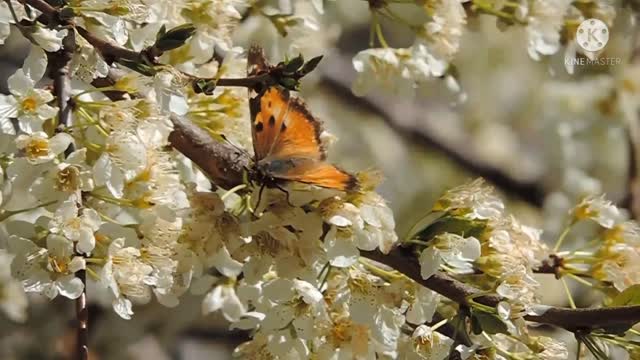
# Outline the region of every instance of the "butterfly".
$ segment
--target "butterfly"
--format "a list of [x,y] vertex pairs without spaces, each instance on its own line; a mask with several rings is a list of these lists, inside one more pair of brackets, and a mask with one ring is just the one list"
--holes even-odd
[[[251,92],[249,101],[252,126],[252,137],[254,152],[254,179],[266,186],[281,188],[281,184],[292,181],[343,191],[353,191],[358,189],[358,182],[355,176],[326,161],[326,150],[321,141],[322,123],[310,113],[303,101],[299,98],[291,96],[289,90],[277,84],[270,84],[266,86],[254,88]],[[252,47],[248,55],[249,77],[265,73],[270,67],[265,58],[261,48]]]

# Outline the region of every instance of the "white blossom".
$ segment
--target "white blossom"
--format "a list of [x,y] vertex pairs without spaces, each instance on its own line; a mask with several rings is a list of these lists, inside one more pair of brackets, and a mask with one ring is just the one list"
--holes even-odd
[[79,297],[83,291],[84,286],[81,280],[75,276],[75,272],[86,267],[84,259],[73,255],[73,244],[62,236],[54,235],[49,235],[46,240],[46,248],[39,247],[30,240],[13,235],[9,239],[9,249],[15,256],[11,264],[12,275],[23,283],[25,291],[41,293],[52,299],[59,295],[72,299]]
[[95,246],[95,240],[94,233],[100,228],[101,222],[100,217],[96,211],[92,209],[86,208],[79,210],[76,201],[72,200],[67,200],[56,210],[52,219],[49,223],[49,230],[55,234],[61,234],[71,241],[77,243],[77,251],[87,254],[91,252]]
[[61,49],[63,45],[62,44],[63,39],[67,36],[69,30],[65,29],[59,30],[55,30],[47,29],[38,25],[36,29],[31,35],[36,42],[47,52],[55,52]]
[[[353,65],[358,75],[352,86],[353,92],[357,95],[362,96],[377,87],[383,87],[400,96],[408,96],[413,94],[417,83],[429,79],[434,73],[434,68],[430,65],[437,64],[434,58],[423,47],[419,45],[412,48],[379,48],[364,50],[358,53],[353,59]],[[440,73],[441,69],[435,68],[435,73]]]
[[151,290],[145,282],[148,276],[154,270],[151,266],[143,262],[141,258],[141,253],[139,249],[132,247],[125,247],[124,242],[124,238],[119,238],[114,240],[109,244],[106,262],[100,272],[100,283],[105,288],[110,289],[113,297],[113,304],[114,311],[124,319],[130,319],[132,314],[132,301],[138,303],[147,303],[151,298]]
[[[541,304],[534,269],[554,267],[557,276],[570,274],[599,283],[605,300],[640,283],[640,226],[604,197],[588,196],[570,212],[566,229],[574,239],[593,238],[584,248],[551,254],[541,230],[507,214],[503,200],[480,179],[447,190],[430,208],[416,202],[430,194],[418,194],[413,183],[422,182],[435,189],[458,177],[444,168],[407,181],[406,189],[382,188],[405,196],[392,196],[403,224],[422,209],[429,223],[399,244],[393,209],[376,190],[376,177],[366,171],[354,173],[358,189],[329,189],[300,182],[256,177],[252,142],[299,139],[311,134],[318,143],[290,153],[320,162],[336,138],[308,116],[287,121],[274,138],[273,129],[256,127],[251,99],[262,89],[227,86],[219,78],[239,82],[257,68],[248,64],[246,43],[261,43],[272,58],[271,74],[257,74],[262,85],[290,88],[301,78],[289,68],[299,52],[307,59],[327,53],[349,28],[366,18],[381,48],[359,47],[352,61],[356,76],[351,89],[358,97],[374,90],[390,90],[402,103],[389,98],[384,110],[409,117],[400,126],[418,125],[413,111],[402,112],[416,92],[433,92],[429,85],[438,81],[454,92],[477,82],[475,72],[485,67],[462,69],[470,60],[478,64],[478,46],[500,60],[499,71],[512,78],[507,60],[494,43],[522,39],[511,35],[521,29],[531,58],[538,60],[565,47],[565,58],[574,61],[581,51],[571,32],[587,14],[613,25],[618,8],[609,0],[580,4],[566,0],[469,1],[465,0],[368,1],[358,10],[350,5],[313,0],[250,1],[246,0],[82,0],[59,7],[61,20],[73,15],[73,22],[58,21],[30,5],[15,0],[0,2],[0,45],[14,28],[29,41],[30,51],[22,66],[7,79],[7,94],[0,96],[0,266],[0,311],[16,322],[26,321],[27,293],[76,299],[83,294],[127,320],[133,334],[147,325],[155,306],[139,312],[138,307],[153,301],[170,308],[190,306],[195,298],[202,318],[217,313],[250,338],[235,349],[234,356],[256,360],[448,359],[455,341],[442,334],[469,310],[474,330],[480,309],[469,299],[470,310],[438,293],[448,294],[424,281],[441,271],[500,300],[491,311],[507,327],[506,334],[469,334],[470,346],[456,345],[461,358],[509,356],[552,360],[568,358],[567,346],[557,340],[529,335],[529,316],[549,308]],[[632,136],[638,121],[638,70],[630,65],[621,67],[618,83],[602,68],[597,71],[608,87],[563,98],[559,145],[571,167],[556,178],[545,179],[545,187],[564,186],[567,199],[611,185],[594,179],[602,162],[614,170],[618,152],[602,147],[591,156],[578,145],[577,135],[604,143],[628,127]],[[489,135],[492,149],[505,142],[474,116],[473,100],[464,109],[439,106],[436,96],[423,109],[445,116],[433,135],[464,147],[453,130]],[[63,50],[68,52],[66,91],[44,74],[59,65],[47,63]],[[228,149],[238,160],[237,168],[218,167],[216,159],[200,159],[216,147]],[[492,36],[489,43],[473,44],[494,20],[505,34]],[[304,110],[286,98],[287,108],[268,117],[273,120]],[[180,142],[194,138],[206,153],[185,152]],[[72,123],[62,123],[55,104],[67,103]],[[517,206],[533,224],[546,212]],[[516,181],[527,183],[540,174],[513,170]],[[168,335],[189,319],[177,308],[179,319],[161,333]],[[377,152],[396,151],[376,139],[368,145]],[[562,169],[567,164],[559,162],[548,169],[529,157],[536,171]],[[529,131],[544,129],[548,108],[543,115]],[[273,98],[260,104],[262,117],[271,110]],[[390,30],[399,21],[411,37]],[[503,82],[483,77],[481,83],[503,87]],[[566,110],[573,107],[591,110],[585,115]],[[500,157],[488,167],[508,167]],[[214,88],[200,93],[203,78]],[[271,154],[273,160],[288,161],[284,154]],[[513,95],[505,111],[520,103]],[[185,40],[170,38],[185,29]],[[27,332],[21,338],[47,339]],[[577,226],[586,219],[600,226]],[[523,146],[541,145],[529,137]],[[380,262],[367,259],[377,251]],[[183,127],[178,117],[196,128]],[[303,85],[315,81],[305,74]],[[354,149],[361,145],[355,137],[351,142]],[[422,172],[417,162],[410,169]]]
[[35,88],[36,84],[43,76],[47,66],[47,61],[45,52],[40,48],[33,46],[22,68],[17,70],[7,81],[10,95],[0,95],[0,130],[4,133],[11,134],[15,134],[13,127],[9,121],[10,118],[14,117],[18,119],[20,129],[25,132],[30,133],[41,131],[43,122],[55,116],[57,109],[47,104],[53,100],[53,96],[49,91]]
[[49,138],[45,132],[36,132],[30,135],[19,135],[15,140],[17,148],[24,151],[24,154],[28,161],[33,164],[38,164],[54,160],[57,156],[64,152],[73,141],[73,138],[69,135],[65,133],[59,133],[50,138]]
[[464,273],[472,270],[472,262],[480,256],[480,243],[476,238],[472,237],[465,238],[461,236],[450,233],[437,236],[432,240],[433,244],[431,244],[422,251],[419,260],[421,268],[421,275],[423,279],[427,279],[437,272],[441,265],[445,264],[453,269],[452,271]]
[[[4,3],[0,3],[0,45],[4,44],[6,39],[10,33],[11,24],[14,24],[15,21],[12,15],[7,2],[2,2]],[[16,13],[18,20],[21,20],[28,17],[24,9],[19,2],[15,0],[10,1],[12,7]]]
[[421,286],[417,286],[411,304],[410,304],[406,314],[406,321],[412,324],[422,324],[431,321],[436,310],[436,308],[439,302],[439,295],[431,290]]
[[441,196],[433,207],[433,211],[446,211],[458,215],[462,215],[470,219],[495,219],[500,218],[504,210],[504,204],[496,195],[491,187],[487,186],[481,178],[448,190]]
[[448,358],[453,342],[453,340],[444,336],[439,333],[434,331],[428,325],[419,325],[414,331],[410,338],[405,339],[399,348],[399,358],[415,360],[442,360]]
[[93,190],[94,186],[93,177],[86,161],[86,157],[87,149],[79,149],[68,155],[64,161],[57,164],[51,163],[45,170],[43,175],[35,179],[29,190],[31,194],[42,202],[47,202],[65,199],[72,195],[80,199],[80,192]]
[[535,60],[539,60],[541,55],[551,55],[555,53],[559,50],[561,36],[560,32],[564,24],[565,16],[572,2],[568,0],[536,0],[530,3],[527,19],[528,51],[530,56]]
[[458,51],[466,22],[466,14],[462,4],[465,0],[443,0],[435,2],[435,7],[432,11],[431,21],[427,22],[423,27],[422,31],[418,33],[418,38],[414,47],[419,46],[425,46],[421,49],[431,66],[434,76],[442,76],[448,65],[448,63]]
[[223,284],[214,287],[204,298],[202,305],[203,314],[208,314],[220,310],[225,318],[226,319],[231,322],[239,321],[243,315],[245,315],[246,311],[245,307],[238,297],[233,286],[229,284]]
[[619,209],[609,201],[608,201],[602,196],[600,197],[588,197],[582,200],[573,210],[573,216],[575,221],[587,219],[594,221],[604,228],[612,228],[615,224],[621,220],[621,215]]

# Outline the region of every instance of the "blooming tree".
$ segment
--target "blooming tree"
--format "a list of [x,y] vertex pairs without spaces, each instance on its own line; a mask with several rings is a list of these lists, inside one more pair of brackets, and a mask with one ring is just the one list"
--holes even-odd
[[[377,191],[378,175],[366,171],[356,174],[360,187],[355,191],[336,191],[289,181],[284,189],[270,188],[250,176],[253,166],[248,94],[272,86],[294,92],[319,63],[319,56],[306,62],[300,53],[308,46],[308,33],[323,30],[318,19],[336,3],[319,0],[282,1],[277,8],[263,1],[227,0],[189,1],[112,0],[6,0],[0,4],[0,41],[16,31],[31,43],[25,62],[7,81],[9,93],[0,97],[0,217],[4,249],[0,250],[0,310],[13,321],[25,321],[28,302],[25,293],[39,293],[49,299],[66,298],[77,303],[77,358],[88,359],[89,301],[98,303],[135,323],[137,308],[152,301],[174,309],[188,293],[200,296],[203,315],[219,311],[234,329],[244,331],[250,338],[235,349],[235,356],[250,359],[567,359],[574,346],[578,358],[608,359],[611,351],[624,350],[632,358],[640,357],[639,334],[632,326],[640,321],[640,225],[602,196],[584,197],[561,218],[562,228],[553,247],[545,244],[542,230],[527,225],[510,213],[492,187],[480,179],[445,191],[435,203],[423,208],[424,217],[407,236],[397,236],[393,212]],[[527,41],[520,50],[538,62],[563,52],[566,59],[600,57],[577,46],[575,30],[583,19],[598,18],[611,26],[622,5],[606,0],[521,0],[368,0],[372,38],[353,59],[353,93],[362,96],[377,89],[409,97],[428,80],[443,79],[450,91],[465,100],[454,61],[468,24],[483,13],[507,31],[525,31]],[[247,75],[247,49],[235,44],[233,36],[242,22],[267,21],[284,37],[267,50],[280,54],[265,74]],[[542,303],[537,274],[552,274],[566,290],[570,307],[553,307]],[[415,37],[410,47],[390,47],[382,23],[407,28]],[[599,296],[595,307],[577,308],[566,279],[577,282]],[[629,80],[617,104],[631,117],[638,117],[637,84]],[[539,324],[570,331],[575,339],[566,342],[537,330]],[[419,21],[408,21],[396,13],[396,4],[420,13]],[[582,247],[564,245],[571,236],[590,237]],[[487,177],[496,184],[512,184],[491,173]],[[330,133],[320,135],[330,145]]]

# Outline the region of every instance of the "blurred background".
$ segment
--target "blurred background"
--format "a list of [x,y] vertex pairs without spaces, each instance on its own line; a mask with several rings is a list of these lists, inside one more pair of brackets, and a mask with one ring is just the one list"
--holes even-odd
[[[619,10],[610,31],[610,39],[602,56],[621,59],[619,64],[575,66],[573,75],[567,72],[563,50],[538,62],[528,57],[526,31],[517,25],[502,32],[491,15],[470,16],[459,52],[453,62],[460,88],[457,92],[447,79],[434,79],[419,86],[414,97],[398,97],[383,87],[362,98],[352,95],[351,85],[356,76],[351,60],[357,52],[368,48],[371,17],[367,2],[359,0],[325,1],[325,15],[319,15],[308,2],[296,2],[295,13],[311,22],[282,38],[268,18],[250,10],[234,34],[235,45],[246,47],[250,44],[261,44],[274,62],[300,52],[307,58],[324,54],[320,68],[306,78],[301,93],[312,111],[339,140],[329,149],[331,159],[350,171],[378,169],[386,175],[379,189],[395,212],[398,235],[402,238],[444,190],[481,176],[497,188],[508,204],[508,210],[526,224],[545,229],[543,237],[551,243],[564,223],[567,210],[586,194],[604,194],[615,203],[628,208],[634,203],[633,189],[638,157],[633,155],[637,110],[640,99],[640,67],[633,64],[636,28],[632,12]],[[136,309],[135,321],[126,322],[110,311],[92,307],[90,324],[94,359],[230,359],[233,348],[246,339],[246,334],[230,331],[220,315],[201,316],[201,298],[186,296],[177,309],[169,310],[155,303]],[[59,299],[51,303],[34,295],[27,323],[17,325],[3,318],[0,325],[0,359],[64,359],[73,337],[73,303]],[[16,30],[11,36],[0,49],[0,91],[7,93],[6,79],[21,65],[29,46]],[[407,47],[413,42],[413,34],[400,25],[382,21],[385,37],[392,47]],[[541,295],[545,304],[566,306],[566,297],[556,282],[542,278],[543,288]],[[405,18],[420,21],[414,5],[396,6],[393,11]],[[594,300],[585,294],[576,297],[584,307]],[[284,1],[273,1],[273,6],[282,8]],[[579,230],[573,241],[580,241]]]

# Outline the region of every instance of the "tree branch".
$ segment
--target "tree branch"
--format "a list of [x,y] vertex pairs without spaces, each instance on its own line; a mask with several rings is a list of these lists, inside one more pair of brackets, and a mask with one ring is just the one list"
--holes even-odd
[[474,154],[473,149],[467,149],[466,144],[451,144],[424,128],[419,128],[413,124],[422,124],[425,114],[429,111],[411,102],[400,101],[391,97],[370,95],[363,97],[355,96],[351,91],[351,85],[356,77],[349,61],[340,55],[334,55],[323,66],[323,84],[339,95],[346,102],[379,115],[391,128],[415,144],[438,151],[465,170],[486,179],[508,195],[522,200],[536,207],[542,207],[546,191],[540,182],[517,179],[503,170],[480,159]]
[[248,168],[250,162],[249,155],[232,146],[216,141],[205,131],[196,125],[175,115],[171,115],[171,119],[175,128],[169,136],[169,140],[172,146],[189,158],[202,169],[203,172],[209,176],[210,180],[219,186],[228,189],[233,187],[242,183],[244,171]]
[[[468,299],[472,298],[476,302],[489,306],[494,307],[502,300],[498,295],[489,295],[479,296],[482,292],[476,288],[458,281],[443,273],[438,273],[426,280],[421,277],[419,264],[411,259],[415,258],[405,249],[398,247],[386,255],[376,251],[361,251],[362,256],[388,266],[424,286],[459,304],[469,305]],[[627,306],[628,307],[592,308],[574,309],[558,307],[547,307],[545,311],[538,315],[525,315],[525,319],[532,322],[557,326],[572,331],[578,330],[619,327],[632,325],[640,321],[640,306]]]
[[81,36],[95,48],[102,56],[107,63],[111,63],[117,59],[122,59],[137,62],[142,60],[141,53],[116,45],[106,40],[101,39],[85,29],[79,26],[75,26],[75,28]]
[[100,38],[83,28],[75,24],[69,19],[62,19],[60,15],[60,10],[50,5],[42,0],[18,0],[29,5],[42,12],[49,23],[46,25],[61,24],[71,26],[101,54],[107,63],[122,59],[137,62],[143,61],[144,52],[138,52],[122,47]]

